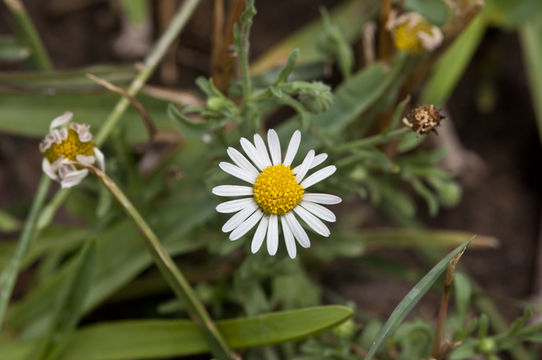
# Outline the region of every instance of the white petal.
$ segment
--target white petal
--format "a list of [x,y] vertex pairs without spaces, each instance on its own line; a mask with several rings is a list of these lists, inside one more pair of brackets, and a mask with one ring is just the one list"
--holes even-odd
[[47,175],[53,180],[58,181],[58,178],[50,163],[49,162],[46,158],[43,158],[42,163],[42,169],[46,175]]
[[242,196],[246,196],[253,195],[253,189],[252,187],[236,185],[221,185],[213,188],[212,193],[218,196],[229,197]]
[[330,176],[336,171],[336,167],[333,165],[331,165],[319,170],[308,177],[300,184],[305,189],[321,181]]
[[68,132],[66,128],[61,128],[59,129],[55,129],[51,131],[51,135],[55,138],[55,142],[58,144],[62,143],[68,136]]
[[262,217],[263,216],[263,212],[259,209],[258,209],[231,233],[229,237],[230,240],[233,241],[238,239],[244,235],[254,227]]
[[[325,161],[327,159],[328,155],[326,153],[323,153],[316,155],[313,160],[309,167],[309,170],[319,165]],[[301,167],[301,165],[299,165],[293,169],[294,174],[297,174],[299,171]]]
[[259,155],[263,162],[266,167],[271,166],[272,164],[268,154],[267,149],[263,140],[259,134],[254,134],[254,142]]
[[256,253],[260,248],[263,243],[268,227],[269,220],[269,216],[264,215],[261,220],[257,229],[253,237],[251,245],[251,251],[252,253]]
[[288,223],[288,222],[284,216],[281,216],[281,221],[284,237],[287,250],[289,256],[293,259],[296,257],[296,246],[293,234]]
[[264,162],[260,157],[258,152],[256,148],[250,141],[245,138],[241,138],[240,141],[242,147],[245,152],[250,159],[256,166],[258,169],[262,170],[266,167]]
[[310,246],[310,240],[307,234],[292,212],[287,212],[285,216],[292,231],[294,236],[301,246],[305,248],[309,248]]
[[257,207],[256,203],[249,205],[234,215],[223,225],[222,230],[223,232],[227,233],[237,228],[244,221],[255,211]]
[[314,158],[315,152],[314,150],[310,150],[307,154],[301,165],[301,166],[296,176],[296,180],[299,184],[302,181],[306,174]]
[[50,130],[52,130],[54,128],[62,126],[68,122],[70,121],[73,116],[73,113],[71,112],[67,112],[62,115],[52,120],[51,124],[50,125]]
[[105,158],[103,153],[96,147],[94,147],[94,153],[96,157],[98,168],[103,171],[105,171]]
[[241,168],[249,172],[253,175],[257,177],[259,175],[259,171],[242,155],[239,151],[232,147],[230,147],[226,150],[232,161]]
[[300,206],[296,206],[294,209],[294,212],[299,215],[304,222],[312,229],[317,233],[323,236],[327,237],[330,235],[330,231],[324,223],[316,217]]
[[284,160],[283,164],[288,166],[291,165],[291,164],[294,159],[298,149],[300,142],[301,138],[301,134],[299,130],[296,130],[292,136],[290,140]]
[[87,164],[92,165],[96,160],[95,156],[88,156],[82,155],[78,154],[80,155],[76,155],[76,160],[79,162],[83,164]]
[[70,127],[71,128],[77,132],[79,140],[82,142],[87,142],[92,140],[92,136],[89,130],[90,126],[89,124],[84,124],[72,123],[71,122]]
[[300,204],[303,207],[308,211],[310,212],[321,219],[330,222],[334,222],[336,221],[336,217],[334,213],[321,205],[303,200],[302,200]]
[[279,139],[277,134],[275,130],[271,129],[270,129],[267,134],[268,143],[269,149],[270,152],[273,165],[276,165],[281,163],[281,148]]
[[218,164],[220,168],[227,173],[249,183],[253,184],[255,181],[257,176],[246,170],[227,162],[222,162]]
[[343,200],[339,197],[334,195],[322,193],[304,193],[303,198],[303,200],[309,201],[314,203],[330,205],[337,204],[341,202]]
[[64,188],[69,188],[74,186],[80,183],[84,177],[86,177],[88,173],[88,169],[81,169],[83,170],[78,170],[69,172],[62,178],[61,183],[61,187]]
[[267,235],[267,248],[268,252],[272,257],[276,254],[278,247],[278,220],[277,215],[273,214],[272,213],[269,217],[269,221]]
[[231,213],[239,211],[254,202],[253,198],[244,198],[242,199],[238,199],[224,202],[216,206],[216,211],[222,213]]
[[39,147],[41,153],[43,153],[52,145],[53,141],[52,141],[50,136],[48,135],[40,142]]

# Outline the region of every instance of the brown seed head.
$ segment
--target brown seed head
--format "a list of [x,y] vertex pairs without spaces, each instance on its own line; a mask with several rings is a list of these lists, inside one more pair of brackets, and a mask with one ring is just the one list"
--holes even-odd
[[438,134],[435,128],[436,126],[440,125],[440,121],[445,118],[440,112],[441,111],[437,109],[432,105],[423,105],[413,109],[407,116],[408,117],[403,118],[403,123],[414,131],[415,131],[418,137],[421,134],[426,134],[432,131]]

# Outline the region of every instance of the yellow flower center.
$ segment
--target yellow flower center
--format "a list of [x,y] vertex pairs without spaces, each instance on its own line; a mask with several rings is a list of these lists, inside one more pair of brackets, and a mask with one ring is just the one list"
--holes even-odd
[[282,215],[293,209],[301,200],[304,193],[304,188],[297,182],[294,174],[290,167],[282,164],[269,166],[264,169],[257,178],[254,184],[254,199],[263,211],[267,214],[271,214]]
[[81,142],[78,135],[76,131],[70,128],[68,128],[68,137],[59,144],[55,142],[51,144],[51,145],[44,153],[45,158],[52,164],[61,156],[72,161],[76,161],[76,156],[79,155],[91,156],[94,155],[94,145],[93,141]]
[[422,51],[423,47],[421,42],[418,37],[418,33],[425,33],[431,36],[432,32],[432,26],[426,21],[422,19],[417,23],[413,26],[411,26],[410,21],[406,21],[401,24],[394,29],[394,38],[395,46],[400,50],[406,50],[411,53],[418,53]]

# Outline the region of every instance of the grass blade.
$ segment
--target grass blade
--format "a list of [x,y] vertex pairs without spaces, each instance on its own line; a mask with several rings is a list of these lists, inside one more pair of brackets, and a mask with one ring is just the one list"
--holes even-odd
[[434,283],[438,278],[448,267],[449,262],[460,253],[466,249],[472,239],[471,238],[451,252],[429,271],[414,287],[405,297],[395,309],[379,333],[368,352],[368,353],[364,360],[370,360],[375,354],[383,343],[398,327],[407,315]]

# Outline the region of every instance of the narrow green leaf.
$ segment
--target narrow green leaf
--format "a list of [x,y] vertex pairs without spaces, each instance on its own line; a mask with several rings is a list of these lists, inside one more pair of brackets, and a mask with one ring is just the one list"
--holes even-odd
[[[100,324],[88,327],[76,332],[66,346],[62,360],[104,360],[153,359],[165,357],[173,357],[208,352],[209,348],[198,327],[192,322],[185,320],[141,320]],[[352,309],[341,306],[322,306],[298,310],[272,313],[249,318],[217,321],[216,325],[225,338],[229,346],[236,349],[273,344],[301,339],[336,326],[353,315]],[[10,343],[0,343],[0,359],[21,360],[36,346],[36,342],[12,342]]]
[[[325,26],[319,18],[292,34],[251,63],[251,72],[255,74],[259,74],[275,67],[284,66],[292,49],[299,48],[300,53],[297,63],[298,65],[316,62],[324,60],[326,55],[318,48],[318,42]],[[358,37],[362,26],[378,12],[380,2],[375,0],[350,0],[336,6],[330,14],[331,21],[339,27],[341,32],[348,41],[352,41]]]
[[30,56],[31,52],[29,48],[21,45],[12,37],[6,36],[0,36],[0,61],[5,61],[10,62],[21,61],[26,59]]
[[282,69],[273,85],[277,85],[288,80],[289,75],[292,73],[296,64],[297,59],[299,55],[299,50],[300,49],[296,48],[290,54],[288,58],[286,66]]
[[472,239],[469,239],[450,253],[436,265],[416,284],[395,309],[386,322],[371,346],[365,359],[366,360],[370,360],[375,354],[383,343],[398,327],[407,315],[434,283],[447,268],[449,263],[453,258],[466,249]]
[[459,81],[462,77],[487,28],[487,23],[484,15],[478,15],[467,28],[450,47],[441,59],[436,64],[419,99],[419,103],[424,104],[432,104],[438,107],[444,106]]
[[95,243],[91,241],[86,243],[81,250],[75,261],[74,269],[69,275],[64,288],[60,292],[55,306],[51,329],[47,337],[47,341],[40,358],[43,359],[56,359],[62,351],[63,345],[66,343],[67,337],[75,328],[81,317],[84,303],[91,286],[97,259],[96,258],[97,253]]

